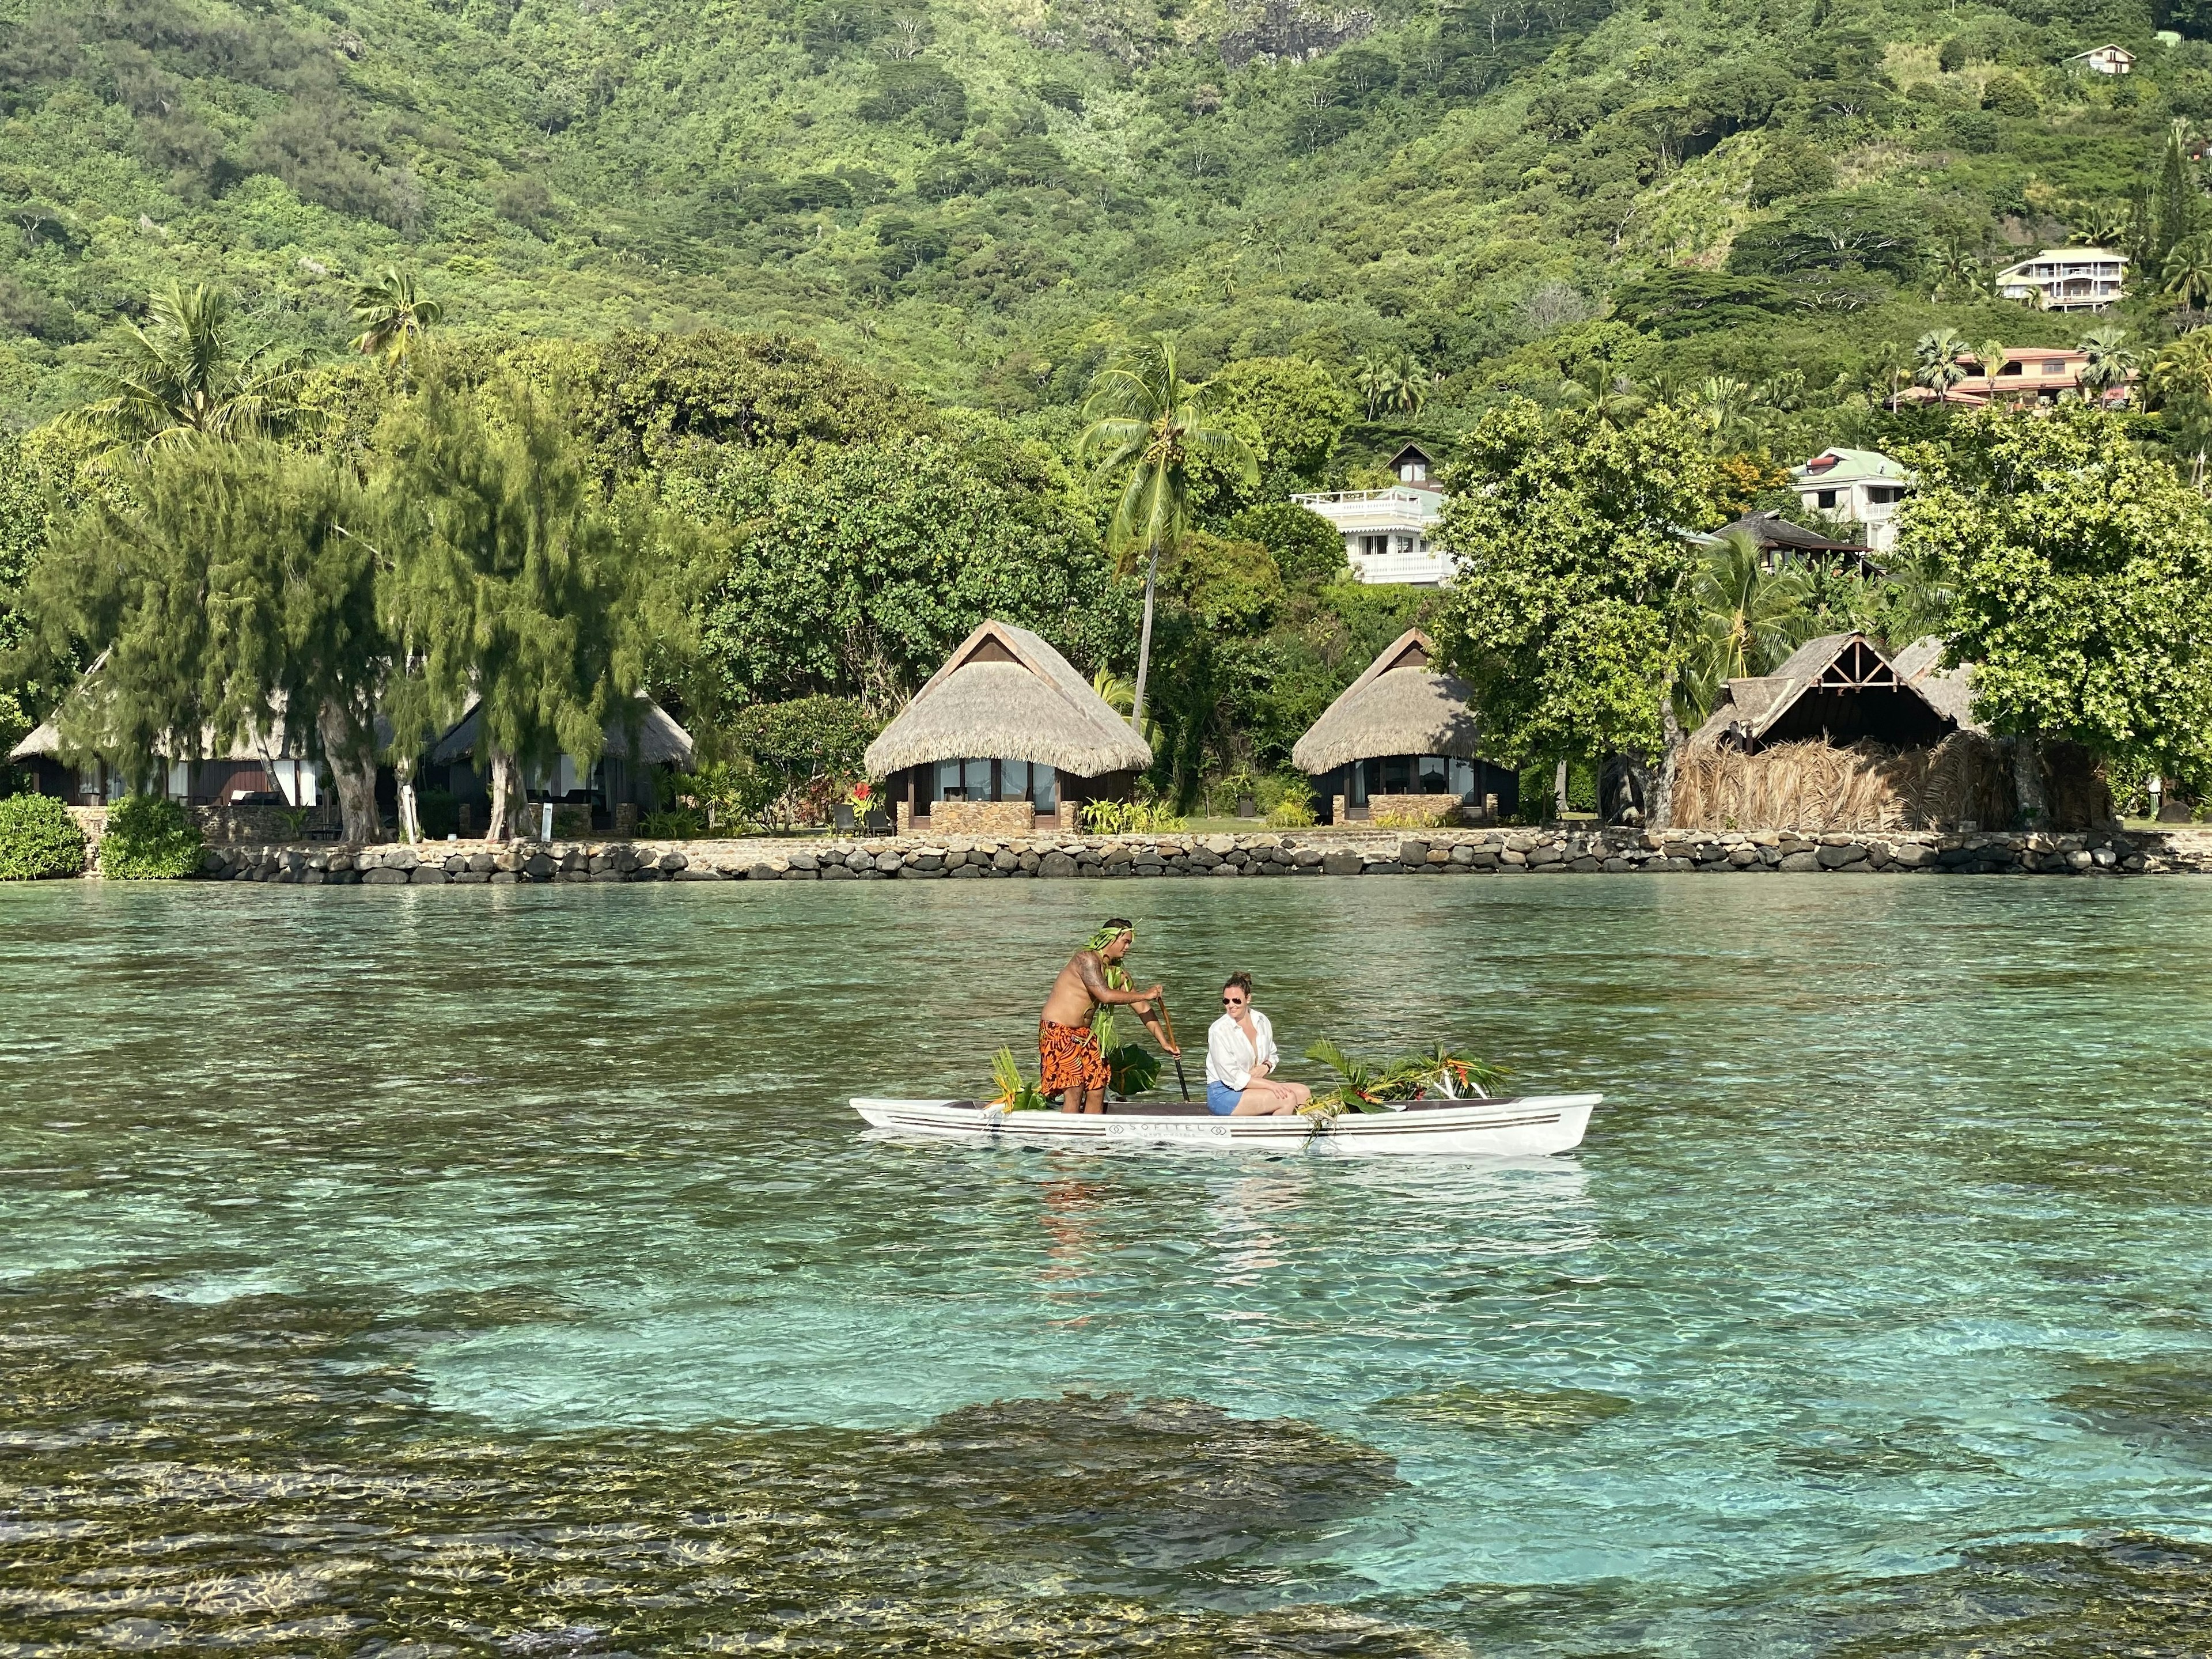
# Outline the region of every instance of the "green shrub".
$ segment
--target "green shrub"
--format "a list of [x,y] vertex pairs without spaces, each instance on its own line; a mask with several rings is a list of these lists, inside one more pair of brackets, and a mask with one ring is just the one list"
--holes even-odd
[[2000,75],[1991,78],[1983,88],[1982,107],[1998,114],[2018,118],[2033,117],[2039,112],[2040,103],[2035,90],[2024,80],[2012,75]]
[[110,879],[174,879],[191,875],[198,870],[202,845],[202,833],[179,803],[161,797],[132,794],[122,798],[110,807],[105,832],[99,847],[100,872]]
[[641,820],[640,834],[647,840],[684,840],[698,838],[704,833],[703,815],[700,811],[684,807],[674,807],[645,813]]
[[85,837],[58,798],[27,793],[0,799],[0,880],[25,880],[82,873]]

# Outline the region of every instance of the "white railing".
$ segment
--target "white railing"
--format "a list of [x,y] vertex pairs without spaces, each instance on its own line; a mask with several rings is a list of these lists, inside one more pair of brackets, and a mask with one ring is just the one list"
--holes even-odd
[[1310,507],[1321,505],[1349,505],[1388,501],[1425,504],[1432,498],[1429,493],[1402,487],[1391,487],[1381,489],[1350,491],[1294,493],[1290,498],[1292,502]]

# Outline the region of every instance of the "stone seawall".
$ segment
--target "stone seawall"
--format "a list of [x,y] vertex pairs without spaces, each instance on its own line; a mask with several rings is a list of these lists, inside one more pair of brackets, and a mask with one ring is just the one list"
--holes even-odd
[[210,847],[202,859],[204,878],[305,884],[503,884],[562,882],[1172,877],[1586,874],[1635,872],[2115,875],[2212,872],[2212,835],[2203,831],[1806,836],[1786,832],[1653,831],[1569,829],[1386,834],[1312,830],[1281,834],[1102,837],[799,839],[695,842],[448,842],[349,848],[331,846]]

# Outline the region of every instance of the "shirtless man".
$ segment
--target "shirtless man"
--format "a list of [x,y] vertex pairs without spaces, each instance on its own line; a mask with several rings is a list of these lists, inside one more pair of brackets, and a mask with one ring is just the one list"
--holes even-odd
[[1103,1113],[1109,1078],[1107,1064],[1090,1021],[1100,1006],[1129,1006],[1167,1054],[1180,1055],[1160,1022],[1157,1005],[1164,988],[1157,984],[1146,990],[1114,989],[1113,980],[1128,982],[1118,966],[1133,945],[1133,925],[1118,917],[1105,923],[1060,973],[1044,1006],[1038,1030],[1043,1094],[1064,1094],[1062,1111]]

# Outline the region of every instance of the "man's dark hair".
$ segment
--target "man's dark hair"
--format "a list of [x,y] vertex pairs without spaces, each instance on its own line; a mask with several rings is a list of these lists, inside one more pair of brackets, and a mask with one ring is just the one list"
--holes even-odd
[[1127,919],[1115,917],[1108,919],[1102,926],[1102,930],[1111,929],[1117,933],[1133,930],[1133,923]]

